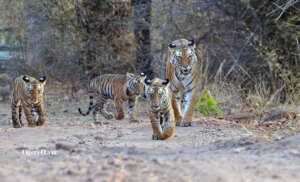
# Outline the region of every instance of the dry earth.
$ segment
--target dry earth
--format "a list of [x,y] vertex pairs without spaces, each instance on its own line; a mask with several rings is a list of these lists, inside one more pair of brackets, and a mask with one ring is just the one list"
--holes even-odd
[[0,182],[28,181],[32,182],[39,181],[83,181],[173,181],[204,181],[231,182],[266,181],[300,181],[300,136],[294,136],[270,142],[259,135],[255,135],[250,127],[212,118],[203,118],[196,114],[194,119],[197,123],[195,127],[177,127],[174,136],[166,141],[155,141],[151,140],[152,131],[150,127],[149,119],[144,111],[138,115],[144,120],[138,124],[131,124],[125,119],[121,121],[106,121],[104,126],[93,125],[91,116],[83,117],[77,113],[78,104],[70,102],[64,103],[47,103],[47,121],[44,127],[13,129],[9,123],[11,118],[10,113],[10,108],[8,104],[0,104]]

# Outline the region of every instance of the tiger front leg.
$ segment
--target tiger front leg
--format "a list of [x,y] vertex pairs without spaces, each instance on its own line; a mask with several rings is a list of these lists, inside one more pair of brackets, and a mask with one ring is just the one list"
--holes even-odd
[[150,119],[153,131],[152,140],[162,140],[163,138],[162,134],[163,132],[160,124],[159,117],[160,116],[153,116],[152,112],[151,114],[150,112]]
[[27,106],[29,107],[24,106],[24,104],[22,104],[25,115],[28,123],[28,127],[34,127],[37,125],[33,122],[32,118],[31,107]]
[[40,106],[36,109],[38,113],[38,118],[37,125],[40,126],[44,125],[45,121],[46,121],[46,117],[45,110],[43,105]]
[[103,100],[99,100],[95,105],[93,112],[93,119],[95,124],[99,124],[102,125],[103,123],[103,121],[101,120],[99,120],[99,116],[100,112],[106,119],[112,119],[113,117],[113,115],[111,115],[107,114],[103,107],[104,107],[105,102],[104,98]]
[[[12,123],[14,128],[20,128],[22,127],[21,116],[22,108],[21,110],[21,105],[19,104],[20,105],[14,104],[13,103],[11,107],[12,111]],[[19,120],[18,122],[18,118],[19,116]]]
[[174,112],[175,119],[176,125],[176,126],[180,126],[181,125],[182,117],[181,106],[182,108],[181,104],[182,106],[181,102],[181,98],[179,94],[175,94],[177,95],[173,95],[172,100],[172,105]]
[[95,123],[99,123],[97,122],[98,112],[100,112],[105,118],[105,119],[109,120],[113,119],[114,115],[113,117],[113,114],[107,112],[105,108],[104,109],[105,102],[106,104],[107,98],[105,96],[101,96],[103,97],[100,97],[97,104],[96,105],[95,109],[93,113]]
[[196,124],[192,121],[193,111],[194,113],[194,108],[198,100],[198,88],[196,87],[191,91],[184,94],[184,98],[183,113],[183,120],[181,126],[186,127],[193,126]]
[[103,123],[101,119],[100,121],[98,120],[99,116],[99,111],[96,107],[93,112],[93,119],[95,124],[99,124],[102,125]]
[[163,140],[167,139],[173,135],[175,128],[175,119],[173,114],[171,113],[168,114],[164,117],[165,121],[163,126],[162,127],[163,132],[162,136]]
[[116,116],[116,120],[122,120],[124,117],[124,112],[122,108],[122,100],[120,98],[116,98],[115,101],[116,108],[117,112]]
[[138,123],[139,121],[140,120],[136,119],[136,112],[138,111],[136,111],[138,103],[138,99],[134,97],[135,98],[130,98],[128,101],[128,110],[129,122],[134,123]]

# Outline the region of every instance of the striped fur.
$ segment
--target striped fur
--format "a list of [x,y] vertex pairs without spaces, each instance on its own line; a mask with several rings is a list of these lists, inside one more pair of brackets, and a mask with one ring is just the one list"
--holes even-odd
[[152,140],[164,140],[172,136],[174,132],[175,125],[175,121],[174,114],[171,104],[171,92],[169,86],[168,80],[163,80],[156,78],[151,81],[151,84],[147,79],[146,84],[148,84],[149,85],[146,92],[149,107],[148,111],[152,126],[153,132]]
[[[32,77],[25,75],[16,78],[13,84],[12,88],[11,107],[12,111],[12,115],[13,127],[18,128],[23,127],[22,118],[22,109],[23,109],[27,119],[29,127],[40,126],[44,124],[46,119],[45,111],[43,103],[43,98],[44,86],[46,83],[46,77],[42,77],[38,80]],[[34,113],[38,113],[38,120],[35,122],[33,119]]]
[[[93,109],[93,116],[94,122],[98,123],[97,116],[99,112],[107,119],[112,119],[113,115],[105,110],[104,106],[107,100],[110,99],[114,100],[117,112],[116,116],[115,116],[118,121],[124,118],[124,113],[122,108],[122,104],[124,101],[128,101],[129,113],[129,118],[130,122],[139,122],[136,118],[137,95],[144,95],[144,80],[146,76],[144,74],[140,75],[131,74],[130,72],[125,75],[115,74],[105,74],[95,78],[90,82],[90,104],[87,112],[83,114],[80,108],[78,109],[80,114],[84,116],[88,115]],[[95,96],[97,101],[94,106],[93,100]],[[102,124],[102,122],[99,123]]]
[[198,93],[199,64],[195,51],[195,44],[193,40],[180,39],[172,42],[169,46],[168,57],[167,61],[166,74],[167,78],[170,80],[172,93],[172,105],[174,112],[177,127],[178,126],[192,126],[193,124],[192,119],[194,108],[199,98]]

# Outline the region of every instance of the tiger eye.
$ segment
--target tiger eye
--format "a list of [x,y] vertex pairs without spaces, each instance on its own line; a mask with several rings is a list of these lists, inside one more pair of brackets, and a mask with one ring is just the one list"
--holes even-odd
[[161,95],[163,94],[163,89],[161,88],[158,89],[158,94]]
[[181,57],[182,56],[182,52],[180,50],[176,50],[175,54],[177,57]]

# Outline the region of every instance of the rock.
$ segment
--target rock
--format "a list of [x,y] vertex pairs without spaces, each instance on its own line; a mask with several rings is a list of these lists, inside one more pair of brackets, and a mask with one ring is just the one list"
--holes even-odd
[[104,138],[100,136],[95,136],[94,139],[102,142],[103,140],[104,142]]
[[17,147],[16,150],[18,151],[29,150],[29,148],[27,147]]
[[83,141],[79,141],[78,144],[85,144],[87,142]]
[[280,119],[282,116],[283,111],[281,109],[277,108],[278,109],[274,109],[270,111],[270,113],[265,116],[262,121],[264,122],[277,119]]
[[241,113],[231,114],[224,117],[224,119],[234,121],[246,121],[253,120],[255,117],[255,115],[251,113],[245,112],[246,113]]
[[57,143],[55,147],[56,147],[57,150],[65,150],[71,152],[75,152],[74,146],[66,144],[58,143]]
[[78,174],[78,171],[77,171],[73,169],[69,169],[67,172],[67,175],[74,175]]

